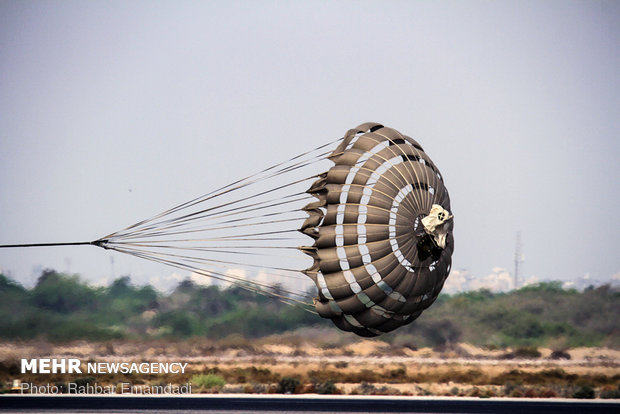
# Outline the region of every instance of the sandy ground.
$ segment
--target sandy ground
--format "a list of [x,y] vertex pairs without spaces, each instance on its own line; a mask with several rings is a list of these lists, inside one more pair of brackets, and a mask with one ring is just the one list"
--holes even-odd
[[[52,344],[40,341],[20,343],[0,343],[1,382],[7,383],[17,378],[23,381],[41,381],[41,376],[23,375],[16,371],[22,358],[79,358],[84,363],[89,360],[98,362],[171,361],[188,363],[188,373],[184,376],[139,378],[140,382],[170,381],[179,383],[192,380],[196,375],[212,373],[226,379],[226,385],[213,388],[195,387],[193,392],[262,393],[276,392],[278,381],[286,377],[300,378],[300,384],[296,392],[316,392],[321,383],[333,383],[336,392],[346,394],[478,396],[569,397],[582,385],[592,386],[598,396],[606,391],[615,390],[620,384],[620,350],[601,348],[579,348],[566,350],[571,359],[551,359],[551,349],[538,349],[541,357],[514,359],[507,359],[510,349],[489,351],[469,344],[459,344],[441,352],[429,348],[415,349],[394,347],[380,340],[362,340],[341,346],[322,347],[306,341],[288,343],[278,338],[247,343],[241,340],[225,343],[202,340],[179,342],[151,341],[115,341],[103,343],[78,342],[67,344]],[[67,381],[72,379],[59,375],[47,378],[48,381]],[[96,380],[111,383],[120,379],[109,376]]]

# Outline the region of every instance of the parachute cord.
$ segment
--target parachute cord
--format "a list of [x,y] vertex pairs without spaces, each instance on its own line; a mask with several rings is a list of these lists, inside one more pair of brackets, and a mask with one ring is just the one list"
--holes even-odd
[[[300,276],[293,278],[300,279],[303,277],[298,269],[294,269],[278,267],[247,264],[238,262],[213,259],[205,259],[200,257],[184,255],[180,255],[171,253],[161,253],[139,249],[134,247],[129,247],[123,246],[123,250],[135,252],[139,252],[145,254],[151,254],[158,257],[162,256],[186,260],[195,263],[211,263],[230,264],[238,266],[242,266],[252,268],[265,269],[269,269],[278,271],[291,272]],[[290,277],[290,275],[279,275],[285,277]],[[115,246],[110,248],[116,250]]]
[[[195,223],[196,222],[209,220],[190,220],[184,223],[174,224],[160,227],[158,226],[154,226],[140,230],[140,232],[130,233],[125,236],[118,236],[114,239],[133,239],[143,237],[150,237],[162,235],[180,234],[231,228],[241,227],[245,225],[252,225],[252,223],[217,227],[199,227],[195,226],[191,227],[186,227]],[[256,219],[262,217],[266,217],[300,212],[300,209],[291,210],[261,215],[257,215],[213,223],[209,226],[218,226],[222,224],[226,224],[236,222]],[[279,222],[278,220],[264,223],[272,223]],[[171,231],[169,230],[180,229],[177,231]]]
[[[144,243],[115,242],[111,245],[118,245],[124,247],[140,247],[154,249],[160,249],[165,251],[174,250],[181,250],[198,252],[221,253],[235,255],[241,255],[271,257],[283,257],[282,254],[273,254],[258,252],[235,251],[238,250],[249,249],[272,250],[292,250],[297,251],[300,247],[284,246],[266,246],[262,245],[256,246],[228,246],[220,245],[216,246],[194,247],[163,245],[144,244]],[[297,256],[284,256],[288,258],[297,258]],[[295,272],[299,272],[299,269],[294,269]],[[207,261],[208,259],[203,259]]]
[[[123,232],[155,220],[183,209],[188,208],[211,199],[222,195],[228,192],[233,191],[258,182],[262,180],[265,180],[273,177],[274,175],[269,176],[239,185],[231,189],[229,187],[257,176],[271,169],[290,161],[289,160],[266,169],[258,173],[232,183],[212,192],[179,205],[161,213],[149,219],[144,220],[115,233],[114,234]],[[292,159],[298,158],[297,156]]]
[[[256,293],[277,298],[281,300],[285,303],[291,304],[286,301],[291,301],[298,305],[307,306],[311,306],[311,303],[292,298],[273,292],[274,286],[246,279],[242,277],[222,273],[210,270],[201,269],[191,265],[176,261],[157,257],[151,254],[138,251],[133,251],[122,249],[114,249],[137,257],[164,264],[181,269],[196,273],[204,276],[223,281]],[[310,299],[313,297],[305,293],[301,293],[279,288],[277,290],[302,298]],[[263,289],[272,289],[267,291]]]
[[97,241],[83,242],[71,242],[49,243],[39,243],[17,244],[12,244],[0,245],[0,248],[11,248],[32,247],[42,247],[61,246],[65,246],[88,245],[95,245],[97,246],[101,244],[101,240],[95,240]]
[[[133,240],[143,238],[148,238],[175,235],[205,232],[209,231],[247,227],[256,227],[262,225],[268,225],[277,223],[298,222],[306,217],[296,218],[273,220],[239,224],[226,226],[199,228],[191,228],[174,232],[166,231],[173,227],[172,226],[161,228],[157,228],[158,232],[146,233],[137,233],[134,235],[129,235],[119,239],[121,241],[114,240],[114,242],[121,242],[125,240]],[[144,243],[174,242],[203,241],[213,241],[218,240],[252,236],[258,235],[255,233],[253,234],[245,234],[226,237],[215,238],[179,239],[171,239],[148,241],[141,241]],[[214,224],[223,224],[251,220],[262,217],[268,217],[286,214],[302,212],[298,209],[284,211],[271,213],[236,219],[224,221]],[[377,206],[373,206],[374,209],[389,212],[390,210]],[[368,216],[381,217],[379,214],[367,213]],[[347,205],[361,205],[357,203],[343,203]],[[353,186],[367,187],[356,184],[350,184]],[[286,232],[294,232],[291,230],[286,230]],[[271,235],[276,232],[270,232]]]
[[314,157],[285,168],[264,177],[260,177],[260,175],[317,151],[335,143],[343,138],[338,139],[291,158],[283,162],[278,163],[259,172],[248,176],[194,199],[176,206],[161,213],[149,219],[143,220],[117,232],[111,234],[105,237],[110,238],[163,217],[174,213],[181,210],[223,195],[242,188],[277,176],[311,164],[327,158],[330,152],[325,152]]
[[[256,282],[241,278],[228,279],[224,274],[212,271],[208,271],[198,268],[180,263],[176,263],[172,261],[136,256],[138,257],[164,264],[195,273],[208,278],[220,280],[233,285],[263,296],[274,298],[290,306],[299,307],[316,315],[316,311],[309,309],[313,303],[280,294],[274,292],[275,288],[269,285],[263,285]],[[306,294],[296,293],[292,293],[293,295],[310,300],[312,296]]]
[[[163,224],[173,223],[177,220],[185,219],[206,212],[224,207],[244,201],[280,190],[309,180],[315,179],[320,175],[315,175],[298,180],[279,186],[275,188],[263,191],[259,193],[244,197],[240,199],[225,203],[196,212],[191,213],[180,217],[170,219],[162,222],[158,222],[150,224],[149,227],[145,227],[141,229],[135,229],[134,232],[123,233],[123,231],[114,233],[104,237],[107,239],[126,237],[141,232],[156,229]],[[149,223],[146,220],[144,224]]]
[[[247,284],[253,286],[251,290],[264,295],[266,289],[274,290],[271,285],[225,274],[223,269],[238,266],[243,269],[264,269],[275,272],[272,276],[308,279],[294,266],[269,267],[269,258],[264,265],[251,257],[264,256],[284,256],[276,253],[299,249],[298,245],[304,242],[303,237],[288,237],[292,234],[298,235],[297,229],[285,230],[286,223],[301,222],[305,217],[293,217],[294,213],[301,212],[302,204],[313,198],[300,185],[316,179],[322,174],[308,174],[310,166],[328,159],[333,152],[324,150],[344,138],[339,138],[214,190],[201,196],[177,205],[163,212],[91,242],[18,244],[0,245],[0,247],[25,247],[46,246],[93,245],[194,272],[203,276],[226,281],[247,288]],[[312,294],[297,292],[293,290],[279,289],[280,295],[269,292],[267,296],[276,297],[284,303],[293,302],[306,307],[312,307]],[[295,171],[297,176],[302,178],[289,181],[275,179],[284,174],[292,178]],[[210,238],[201,237],[205,231],[222,232]],[[221,267],[221,272],[206,270],[205,267]],[[286,295],[306,298],[304,303]],[[191,235],[187,237],[169,237],[175,235]],[[298,259],[302,257],[289,255],[288,257]],[[294,208],[296,203],[300,203],[299,208]],[[234,230],[225,234],[226,229]]]
[[[184,220],[174,220],[171,225],[161,228],[164,229],[170,229],[182,226],[187,223],[198,221],[202,221],[204,222],[221,218],[239,215],[258,210],[263,210],[288,204],[293,203],[298,201],[311,200],[311,197],[304,193],[297,193],[292,195],[279,198],[280,199],[285,198],[290,198],[292,199],[258,207],[257,206],[265,203],[272,202],[278,199],[274,199],[233,208],[226,210]],[[233,220],[216,223],[214,225],[230,222]],[[304,196],[296,198],[291,198],[292,197],[301,195],[304,194]],[[294,211],[299,211],[299,209],[289,210],[289,212]],[[280,212],[281,214],[285,212]]]
[[[168,236],[173,235],[193,233],[236,228],[270,224],[292,222],[299,222],[302,218],[294,217],[296,218],[263,221],[261,222],[240,224],[225,226],[201,228],[191,228],[174,232],[170,232],[168,227],[160,229],[156,232],[150,233],[140,233],[124,237],[120,240],[129,240],[139,238],[158,237],[164,235]],[[287,211],[255,216],[244,218],[221,222],[215,224],[223,224],[247,220],[251,220],[264,217],[301,212],[297,209]]]

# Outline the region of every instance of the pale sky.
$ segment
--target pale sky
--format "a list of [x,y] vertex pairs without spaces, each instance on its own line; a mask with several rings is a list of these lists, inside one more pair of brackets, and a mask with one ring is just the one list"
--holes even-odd
[[[342,136],[346,130],[366,121],[382,122],[418,140],[442,172],[451,197],[455,224],[454,268],[482,279],[501,268],[512,271],[516,234],[520,230],[525,257],[522,276],[565,281],[585,276],[604,281],[620,273],[620,110],[620,2],[614,1],[201,1],[0,1],[0,244],[92,240],[265,167]],[[165,280],[176,282],[184,275],[177,270],[93,247],[0,249],[0,269],[26,285],[33,284],[43,267],[78,273],[86,280],[99,283],[129,273],[136,281]]]

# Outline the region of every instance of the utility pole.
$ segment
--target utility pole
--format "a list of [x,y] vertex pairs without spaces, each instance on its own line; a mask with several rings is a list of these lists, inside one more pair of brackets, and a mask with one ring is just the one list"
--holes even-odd
[[518,289],[519,285],[520,268],[520,264],[524,261],[524,258],[522,252],[521,234],[519,230],[516,235],[516,241],[514,257],[514,289]]

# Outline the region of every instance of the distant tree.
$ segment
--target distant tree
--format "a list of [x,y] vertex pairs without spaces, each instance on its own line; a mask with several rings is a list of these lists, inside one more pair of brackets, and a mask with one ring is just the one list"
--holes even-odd
[[7,293],[21,293],[25,292],[25,288],[20,284],[4,275],[4,274],[0,273],[0,294]]
[[166,336],[170,336],[178,338],[186,338],[195,335],[201,334],[201,325],[193,315],[189,313],[177,310],[159,313],[155,318],[153,322],[154,327],[159,328],[162,333]]
[[179,283],[176,289],[178,291],[193,291],[196,287],[196,285],[191,279],[187,278],[185,279]]
[[96,304],[96,291],[80,281],[78,276],[67,276],[48,269],[44,271],[39,278],[35,287],[32,291],[32,301],[37,307],[61,313],[68,313],[86,309],[93,309]]
[[131,282],[130,277],[125,275],[118,278],[114,280],[108,288],[108,293],[110,296],[119,297],[130,295],[132,292]]
[[450,346],[458,342],[462,336],[462,331],[460,327],[449,319],[431,320],[423,319],[425,320],[415,321],[411,324],[409,329],[415,336],[419,337],[424,345],[441,348]]
[[159,306],[158,299],[158,294],[152,286],[137,287],[131,284],[131,280],[129,276],[123,276],[113,281],[107,289],[106,295],[108,304],[111,311],[123,314],[125,318],[129,315],[143,312],[150,309],[155,309]]
[[[222,338],[234,335],[247,338],[257,338],[313,325],[328,326],[335,330],[330,321],[295,306],[285,306],[275,303],[276,299],[248,291],[239,286],[223,289],[213,286],[196,285],[190,280],[184,281],[170,294],[159,293],[151,286],[135,286],[128,275],[115,280],[106,288],[92,288],[77,276],[67,275],[48,269],[41,274],[34,288],[28,289],[0,273],[0,339],[18,338],[25,339],[42,336],[55,341],[82,339],[103,340],[118,337],[149,337],[160,336],[179,338],[202,336]],[[463,341],[482,346],[501,347],[568,347],[601,345],[620,348],[620,290],[606,285],[580,292],[562,289],[561,283],[543,283],[507,293],[496,294],[486,290],[441,296],[429,310],[411,324],[383,337],[393,343],[405,343],[413,347],[429,346],[444,347]],[[400,335],[407,341],[399,340]]]

